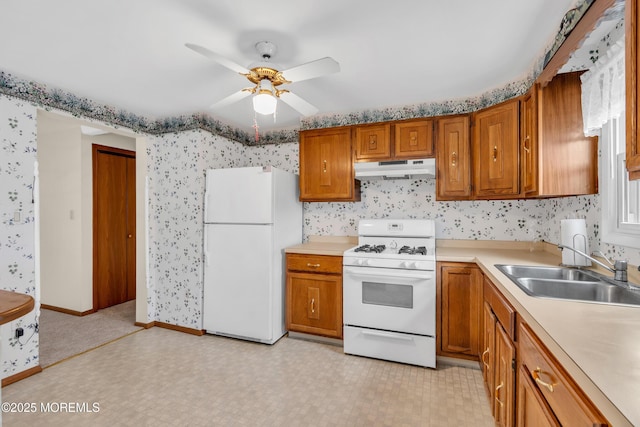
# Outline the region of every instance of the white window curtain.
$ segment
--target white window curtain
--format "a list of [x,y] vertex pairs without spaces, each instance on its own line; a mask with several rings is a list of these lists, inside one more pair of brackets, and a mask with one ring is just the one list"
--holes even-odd
[[619,117],[625,111],[625,65],[624,58],[625,54],[624,39],[610,46],[606,54],[602,57],[586,72],[581,75],[582,89],[582,103],[584,130],[585,136],[599,136],[601,127],[610,120]]

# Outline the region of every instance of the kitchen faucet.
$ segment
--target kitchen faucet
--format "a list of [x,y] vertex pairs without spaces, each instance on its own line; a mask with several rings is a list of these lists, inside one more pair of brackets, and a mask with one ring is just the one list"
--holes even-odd
[[569,246],[559,244],[558,247],[562,251],[564,248],[569,249],[585,257],[601,266],[614,274],[614,280],[625,282],[627,282],[627,261],[621,260],[615,260],[613,263],[608,260],[607,261],[614,267],[612,268],[589,255],[581,251]]

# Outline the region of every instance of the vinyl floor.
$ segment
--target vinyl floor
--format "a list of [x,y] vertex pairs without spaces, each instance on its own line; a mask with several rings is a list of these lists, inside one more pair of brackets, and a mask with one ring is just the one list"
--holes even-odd
[[436,370],[343,354],[341,347],[285,337],[272,346],[208,335],[199,337],[155,327],[130,335],[47,368],[43,372],[3,388],[3,408],[17,411],[3,413],[4,426],[297,426],[494,426],[479,370],[456,366],[439,365]]

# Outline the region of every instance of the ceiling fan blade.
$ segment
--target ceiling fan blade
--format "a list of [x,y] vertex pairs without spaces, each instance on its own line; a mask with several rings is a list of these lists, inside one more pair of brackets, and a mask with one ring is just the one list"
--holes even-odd
[[284,102],[300,113],[304,116],[309,116],[314,114],[318,112],[318,109],[314,106],[296,95],[288,91],[284,91],[280,93],[279,98]]
[[244,67],[225,57],[208,49],[198,45],[190,43],[186,43],[185,46],[198,53],[213,60],[235,72],[243,74],[249,73],[249,70]]
[[327,57],[313,61],[282,71],[284,78],[291,82],[296,82],[314,78],[329,74],[335,73],[340,71],[340,64],[332,58],[328,57]]
[[230,95],[220,100],[213,104],[208,108],[215,109],[223,107],[231,104],[241,100],[252,94],[250,89],[243,89]]

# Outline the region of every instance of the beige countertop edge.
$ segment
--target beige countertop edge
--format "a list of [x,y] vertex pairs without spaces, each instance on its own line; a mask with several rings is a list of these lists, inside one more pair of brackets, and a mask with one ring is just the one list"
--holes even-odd
[[357,245],[357,237],[351,236],[309,236],[308,242],[303,243],[285,248],[285,253],[292,253],[317,255],[342,256],[345,251]]
[[541,265],[558,265],[561,260],[560,256],[548,247],[541,246],[534,250],[494,245],[488,248],[477,245],[444,245],[437,248],[437,261],[464,262],[475,262],[511,303],[523,319],[539,337],[613,426],[625,426],[640,425],[640,407],[637,403],[640,390],[640,308],[584,303],[529,297],[496,268],[495,264]]

